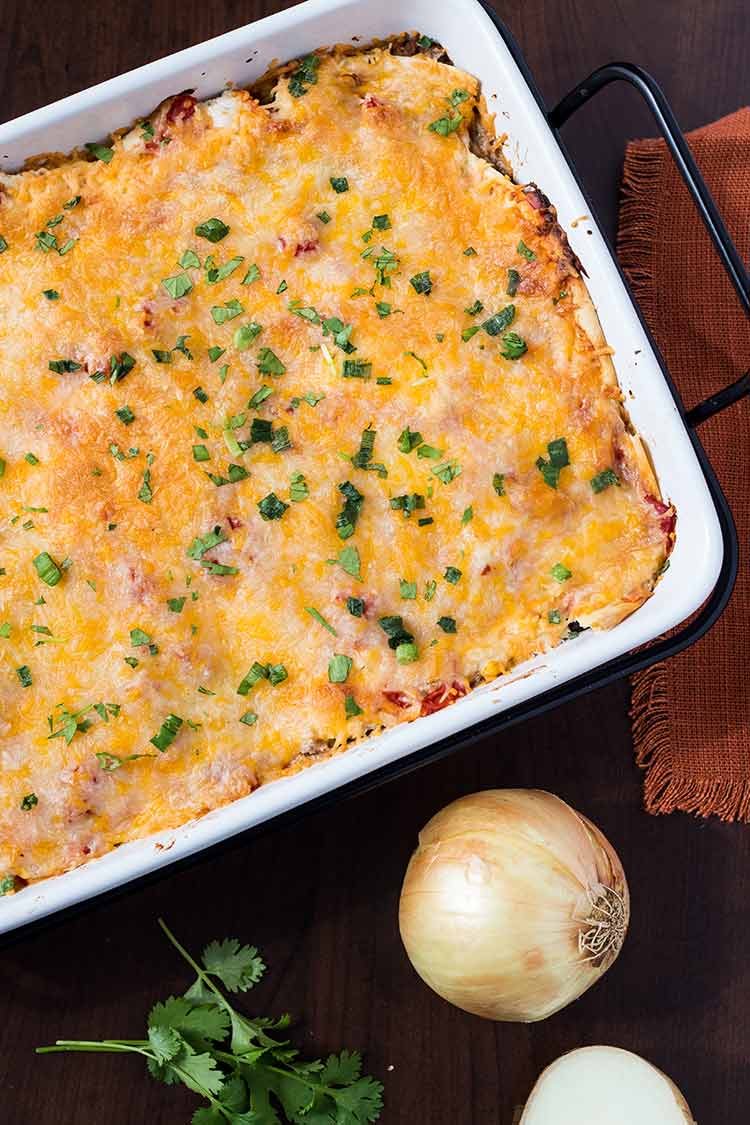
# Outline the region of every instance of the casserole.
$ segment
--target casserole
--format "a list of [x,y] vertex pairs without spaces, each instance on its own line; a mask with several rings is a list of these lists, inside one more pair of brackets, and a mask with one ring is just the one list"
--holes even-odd
[[[723,562],[721,528],[700,463],[652,351],[628,300],[615,268],[593,225],[569,229],[573,247],[586,262],[592,294],[608,339],[615,349],[618,372],[635,424],[646,440],[664,491],[686,517],[669,572],[646,607],[608,633],[586,635],[474,693],[450,709],[389,733],[339,758],[272,786],[158,840],[129,845],[81,870],[29,887],[0,903],[0,925],[7,929],[117,884],[329,791],[337,786],[412,754],[414,750],[537,696],[550,700],[549,690],[611,660],[679,622],[702,603],[715,584]],[[195,85],[198,95],[212,93],[228,78],[246,85],[274,57],[293,57],[322,42],[340,40],[347,29],[366,38],[404,29],[405,12],[382,4],[376,12],[369,5],[312,3],[142,70],[5,127],[0,137],[0,158],[8,168],[38,150],[72,147],[149,111],[162,97]],[[444,43],[457,64],[478,76],[489,99],[498,90],[516,178],[536,181],[555,200],[564,227],[588,210],[505,44],[488,35],[487,17],[475,4],[455,3],[436,13],[417,3],[407,19]],[[239,58],[253,42],[257,50],[252,67],[240,72]],[[455,36],[458,19],[476,34]]]

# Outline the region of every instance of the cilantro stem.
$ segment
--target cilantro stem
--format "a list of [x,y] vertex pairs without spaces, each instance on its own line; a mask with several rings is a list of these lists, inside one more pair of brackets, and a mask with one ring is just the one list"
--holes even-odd
[[106,1040],[100,1041],[79,1041],[57,1040],[54,1045],[35,1048],[35,1053],[39,1054],[72,1051],[83,1051],[88,1052],[95,1051],[116,1053],[120,1052],[141,1054],[156,1060],[156,1056],[148,1050],[148,1042],[143,1040],[123,1041]]
[[180,954],[193,969],[198,977],[214,994],[222,1005],[231,1015],[234,1011],[232,1006],[212,980],[207,972],[198,965],[187,951],[179,942],[169,929],[162,917],[157,919],[159,925],[167,937]]
[[[154,1051],[150,1047],[147,1040],[118,1040],[84,1041],[57,1040],[54,1045],[34,1048],[36,1054],[71,1052],[104,1053],[133,1053],[138,1054],[158,1064],[162,1062]],[[191,1075],[186,1072],[175,1060],[171,1059],[167,1064],[181,1076],[183,1083],[206,1099],[230,1121],[230,1116],[216,1098]],[[233,1056],[226,1056],[233,1063],[237,1063]]]

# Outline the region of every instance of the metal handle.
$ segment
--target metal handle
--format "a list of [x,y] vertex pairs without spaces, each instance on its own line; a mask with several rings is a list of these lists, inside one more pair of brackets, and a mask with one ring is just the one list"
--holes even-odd
[[[612,63],[599,68],[570,91],[548,114],[549,124],[556,130],[600,90],[615,81],[625,81],[639,91],[655,119],[658,128],[681,175],[738,296],[745,313],[750,316],[750,276],[730,235],[698,167],[667,99],[654,78],[636,64]],[[750,372],[746,372],[739,380],[706,399],[687,412],[686,421],[693,427],[750,393]]]

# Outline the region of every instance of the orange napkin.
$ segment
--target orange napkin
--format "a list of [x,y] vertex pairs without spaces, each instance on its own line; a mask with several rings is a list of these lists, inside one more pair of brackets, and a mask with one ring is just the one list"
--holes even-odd
[[[724,819],[750,821],[750,571],[747,552],[750,530],[750,399],[745,399],[702,425],[699,435],[733,510],[740,540],[740,574],[729,608],[708,635],[681,655],[633,677],[631,717],[637,764],[645,770],[645,806],[650,813],[667,813],[679,809],[704,817],[714,814]],[[750,326],[662,140],[638,140],[627,145],[618,241],[619,258],[687,408],[739,377],[750,365]],[[745,108],[688,135],[689,144],[743,259],[750,259],[750,108]]]

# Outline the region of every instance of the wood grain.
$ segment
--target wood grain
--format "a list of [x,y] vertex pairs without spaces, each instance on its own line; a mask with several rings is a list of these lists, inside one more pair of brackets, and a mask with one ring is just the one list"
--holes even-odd
[[[746,887],[750,840],[747,829],[680,817],[653,819],[644,814],[627,721],[627,687],[619,684],[362,797],[345,803],[73,919],[0,954],[0,1122],[4,1125],[171,1125],[191,1119],[192,1096],[154,1084],[136,1061],[103,1056],[34,1057],[33,1047],[60,1037],[139,1036],[152,1001],[184,987],[182,969],[155,927],[161,913],[190,947],[230,933],[260,945],[271,968],[266,979],[251,997],[257,1010],[298,1014],[295,1040],[307,1052],[357,1046],[386,1087],[385,1125],[509,1125],[540,1070],[557,1055],[578,1045],[605,1042],[640,1051],[683,1087],[699,1122],[745,1123],[750,1096],[747,936],[750,910]],[[418,830],[435,810],[459,795],[492,786],[533,786],[554,791],[592,818],[618,847],[631,883],[634,921],[623,954],[606,979],[567,1010],[539,1025],[493,1025],[460,1013],[434,997],[411,971],[400,945],[395,918],[400,882]],[[685,129],[735,109],[747,98],[747,12],[745,0],[661,0],[507,0],[497,7],[515,33],[545,97],[551,102],[596,65],[618,57],[639,62],[659,76]],[[204,4],[160,0],[135,4],[4,0],[0,8],[0,104],[7,119],[121,72],[289,5],[225,0]],[[650,122],[630,91],[608,91],[566,128],[566,138],[609,235],[614,233],[618,179],[626,139],[651,132]]]

